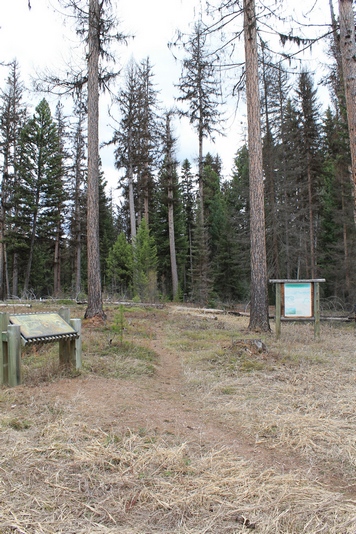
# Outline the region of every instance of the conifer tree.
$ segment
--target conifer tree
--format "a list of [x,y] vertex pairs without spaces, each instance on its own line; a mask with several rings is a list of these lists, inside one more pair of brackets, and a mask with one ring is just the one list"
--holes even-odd
[[300,154],[301,158],[301,169],[303,182],[305,208],[304,209],[304,214],[308,229],[308,236],[306,249],[309,260],[305,274],[307,278],[315,278],[317,270],[316,252],[317,232],[318,197],[320,186],[321,162],[319,147],[321,143],[320,132],[320,118],[316,94],[310,74],[306,72],[302,72],[299,77],[299,82],[297,92],[297,96],[299,104],[299,111],[301,119],[301,131],[302,141]]
[[222,232],[223,238],[220,253],[220,270],[215,279],[217,284],[224,299],[248,302],[250,297],[250,280],[251,276],[250,265],[250,215],[249,192],[249,158],[247,146],[243,145],[237,152],[234,162],[231,181],[225,186],[224,199],[226,207],[226,231]]
[[187,103],[189,109],[181,111],[182,115],[187,116],[197,132],[198,136],[198,180],[201,203],[200,215],[202,219],[201,223],[204,227],[203,170],[203,140],[207,137],[213,138],[215,133],[221,131],[221,114],[220,110],[221,98],[220,85],[218,81],[216,60],[209,51],[207,45],[207,34],[201,20],[194,27],[192,34],[183,46],[188,55],[182,62],[182,72],[178,86],[181,95],[176,100]]
[[148,57],[139,64],[131,61],[126,72],[125,83],[115,100],[118,105],[120,114],[119,128],[115,130],[111,143],[115,143],[115,164],[118,169],[124,169],[124,177],[120,181],[128,180],[123,188],[129,210],[131,237],[135,237],[137,224],[141,221],[143,216],[148,224],[151,207],[151,196],[153,188],[154,173],[157,168],[160,152],[160,123],[158,103],[158,93],[153,82],[154,74]]
[[[18,240],[22,242],[22,247],[27,250],[27,257],[23,281],[23,291],[26,295],[30,289],[50,292],[54,285],[49,280],[49,274],[53,272],[53,253],[54,245],[64,199],[63,179],[63,155],[59,149],[60,145],[58,130],[57,126],[52,117],[48,103],[44,98],[37,107],[34,116],[24,126],[21,132],[20,143],[20,158],[17,170],[19,177],[19,183],[16,191],[18,209],[13,221]],[[36,260],[36,278],[32,278],[32,288],[30,288],[31,275],[34,257]]]
[[[22,101],[23,99],[24,87],[21,81],[18,63],[15,61],[10,64],[10,69],[5,90],[1,92],[0,99],[0,150],[2,157],[1,182],[0,225],[0,300],[12,295],[17,296],[18,292],[17,282],[18,278],[18,253],[14,239],[9,239],[8,235],[10,231],[9,222],[10,214],[12,218],[17,209],[15,198],[15,192],[17,184],[16,170],[18,166],[19,154],[19,142],[20,132],[26,118],[26,109]],[[10,290],[10,280],[9,265],[10,255],[12,260],[12,286]]]
[[246,90],[248,125],[248,138],[250,185],[250,212],[251,266],[251,307],[249,328],[254,330],[269,331],[269,326],[266,245],[265,232],[264,188],[263,179],[262,145],[260,115],[260,100],[258,80],[257,27],[257,23],[254,0],[244,0],[243,4],[244,10],[244,31],[246,78]]
[[110,250],[107,259],[107,268],[106,270],[108,282],[108,286],[111,290],[112,293],[119,293],[126,296],[130,294],[132,290],[133,276],[133,249],[132,244],[127,241],[125,234],[121,231],[116,241]]
[[156,242],[158,257],[158,279],[161,292],[174,300],[178,299],[184,283],[184,270],[186,263],[187,245],[182,197],[180,184],[178,183],[177,162],[175,158],[175,139],[172,134],[171,121],[171,115],[169,111],[166,115],[166,128],[163,137],[162,144],[165,156],[160,169],[155,190],[151,228]]
[[52,84],[68,88],[72,91],[87,85],[88,148],[87,204],[87,260],[88,282],[88,304],[85,314],[87,318],[96,317],[105,318],[102,301],[102,294],[100,265],[99,224],[99,89],[105,87],[118,74],[107,69],[104,60],[115,60],[109,49],[112,41],[121,42],[125,40],[125,36],[116,31],[117,22],[112,12],[110,0],[61,0],[64,7],[70,8],[76,17],[77,33],[83,36],[87,46],[86,59],[87,72],[84,76],[76,74],[71,80],[51,80]]
[[121,117],[119,123],[119,128],[115,130],[113,138],[111,142],[115,144],[115,165],[118,170],[124,169],[124,174],[123,179],[119,181],[127,180],[127,185],[124,190],[127,194],[127,199],[129,208],[130,226],[131,237],[136,237],[136,232],[137,192],[137,181],[134,185],[134,178],[137,177],[138,167],[140,127],[139,115],[140,109],[138,94],[139,94],[139,89],[138,66],[132,59],[127,67],[125,75],[124,86],[120,89],[115,101],[118,106]]
[[153,186],[153,173],[157,166],[158,158],[160,154],[160,147],[161,127],[158,112],[158,94],[153,81],[154,75],[152,66],[148,57],[139,64],[139,91],[138,95],[140,107],[139,112],[139,127],[141,134],[139,138],[138,156],[138,181],[139,211],[149,225],[150,199]]
[[112,197],[108,196],[105,190],[107,186],[107,182],[104,178],[103,173],[101,173],[99,187],[99,238],[100,248],[101,272],[104,277],[102,281],[103,287],[105,287],[105,276],[107,260],[109,252],[114,244],[117,236],[115,229],[113,207]]
[[151,235],[147,224],[145,218],[143,218],[138,228],[137,234],[133,242],[133,285],[134,295],[139,297],[142,301],[154,301],[157,289],[157,250],[154,238]]
[[85,131],[85,107],[83,102],[81,93],[79,93],[75,103],[74,112],[75,121],[71,138],[71,155],[72,165],[69,171],[70,174],[72,187],[70,191],[70,196],[71,200],[69,209],[70,211],[69,221],[70,233],[70,259],[71,279],[70,286],[76,298],[79,296],[83,288],[83,271],[82,266],[85,257],[84,250],[85,245],[86,211],[85,207],[86,203],[86,162],[87,158],[86,154]]
[[190,295],[191,293],[194,281],[193,274],[193,249],[192,242],[195,223],[195,210],[196,196],[194,188],[194,179],[191,164],[188,159],[185,159],[182,164],[180,181],[181,185],[183,209],[185,216],[185,235],[187,236],[188,248],[184,272],[184,279],[183,286],[185,295]]
[[[352,0],[339,0],[340,47],[341,53],[341,58],[347,113],[349,135],[350,145],[352,181],[355,189],[354,194],[355,206],[356,204],[356,59],[355,16]],[[356,207],[355,209],[355,224],[356,222]]]

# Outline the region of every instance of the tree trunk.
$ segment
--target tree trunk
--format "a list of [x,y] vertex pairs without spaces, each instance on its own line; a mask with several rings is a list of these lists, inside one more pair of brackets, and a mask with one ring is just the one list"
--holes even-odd
[[170,258],[171,267],[172,285],[173,300],[178,299],[178,290],[179,286],[178,281],[178,276],[176,254],[175,236],[174,213],[174,171],[175,169],[173,161],[172,153],[174,142],[171,130],[170,116],[168,113],[166,119],[166,131],[167,153],[167,189],[168,211],[168,226],[169,236]]
[[55,243],[54,254],[54,296],[57,297],[60,295],[61,288],[61,284],[60,280],[61,280],[60,257],[60,238],[61,234],[60,221],[58,224],[56,231]]
[[5,269],[5,241],[4,243],[5,235],[5,211],[6,199],[7,183],[8,171],[7,158],[5,153],[5,158],[4,169],[2,178],[1,191],[0,220],[0,300],[4,300],[6,298],[5,281],[6,276]]
[[128,177],[129,200],[130,222],[131,236],[131,240],[133,243],[133,241],[136,236],[136,219],[134,199],[133,178],[133,172],[132,163],[129,164]]
[[12,297],[17,297],[18,295],[18,279],[19,269],[18,265],[19,261],[18,253],[14,252],[13,256],[12,265]]
[[82,250],[81,232],[80,201],[81,196],[80,191],[81,180],[80,167],[80,163],[78,160],[78,154],[77,157],[76,167],[75,192],[75,198],[74,215],[75,219],[74,230],[74,240],[75,244],[74,249],[74,273],[75,297],[77,298],[81,291],[81,248]]
[[178,277],[176,255],[175,239],[174,226],[174,220],[173,197],[173,187],[171,183],[169,183],[168,188],[168,223],[169,233],[170,253],[172,284],[173,300],[176,300],[178,296]]
[[312,180],[310,165],[310,155],[308,151],[307,158],[307,169],[308,191],[308,207],[309,217],[309,238],[310,270],[310,275],[313,280],[316,276],[315,272],[316,268],[315,243],[314,220],[313,203]]
[[89,26],[88,45],[89,49],[88,58],[88,167],[87,216],[88,282],[88,305],[85,314],[85,318],[89,318],[97,316],[104,318],[105,314],[103,310],[102,303],[100,266],[99,233],[99,136],[98,132],[99,120],[99,50],[100,46],[99,37],[100,10],[98,0],[89,0]]
[[35,201],[35,206],[33,216],[31,232],[30,245],[28,256],[27,263],[25,278],[24,282],[23,293],[26,295],[28,291],[31,272],[32,266],[33,255],[35,243],[37,227],[37,223],[38,213],[40,198],[40,187],[39,185],[41,180],[39,175],[38,180],[38,184],[36,192]]
[[[353,6],[353,0],[339,0],[340,45],[345,92],[349,135],[350,141],[351,163],[351,172],[354,191],[354,201],[356,204],[356,196],[355,192],[356,188],[356,54],[355,31],[355,24]],[[356,206],[355,204],[354,215],[356,225]]]
[[251,258],[251,297],[249,330],[269,331],[267,269],[265,231],[264,190],[263,181],[262,147],[260,117],[260,102],[258,72],[257,35],[255,5],[254,0],[244,0],[244,32],[246,75],[246,90],[248,125],[249,171],[250,224]]

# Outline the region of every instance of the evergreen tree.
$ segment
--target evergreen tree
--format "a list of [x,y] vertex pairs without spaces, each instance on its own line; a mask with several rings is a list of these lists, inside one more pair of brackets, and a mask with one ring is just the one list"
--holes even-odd
[[156,298],[157,282],[157,250],[154,239],[151,235],[145,219],[143,218],[138,228],[137,234],[133,242],[133,285],[134,295],[139,297],[142,300],[152,301]]
[[283,229],[281,233],[281,244],[280,249],[281,253],[280,263],[282,275],[288,279],[297,278],[301,278],[303,270],[302,263],[307,256],[307,252],[302,246],[303,241],[302,237],[305,233],[305,220],[301,189],[302,177],[302,159],[301,155],[302,147],[302,142],[300,116],[293,102],[288,98],[285,110],[282,127],[283,133],[281,147],[281,171],[279,175],[279,201],[280,218]]
[[201,21],[195,24],[193,32],[186,43],[183,45],[188,55],[183,61],[182,68],[182,74],[178,86],[181,96],[176,100],[188,103],[188,110],[180,112],[189,118],[190,122],[196,129],[198,136],[198,169],[199,193],[201,200],[201,205],[200,214],[202,218],[201,224],[204,226],[203,195],[203,139],[207,137],[213,137],[213,134],[220,131],[221,115],[219,108],[221,103],[221,96],[220,85],[217,78],[217,71],[216,58],[213,57],[207,46],[207,33]]
[[88,284],[88,304],[85,314],[86,318],[97,317],[106,318],[103,309],[100,267],[99,220],[99,89],[106,86],[118,74],[108,70],[104,60],[115,60],[109,49],[112,42],[122,42],[126,37],[116,31],[117,22],[113,14],[110,0],[60,0],[63,6],[72,10],[76,20],[78,34],[84,36],[84,40],[87,46],[85,57],[87,69],[84,76],[80,75],[74,76],[74,80],[51,80],[54,85],[64,85],[68,92],[68,87],[73,91],[87,84],[88,149],[87,200],[87,262]]
[[195,224],[195,211],[196,195],[194,187],[194,179],[190,162],[186,158],[182,163],[180,180],[182,195],[182,200],[185,219],[185,235],[187,236],[188,246],[187,255],[184,269],[183,280],[183,289],[186,296],[191,295],[194,281],[193,274],[193,248],[192,243]]
[[225,231],[222,230],[222,241],[219,256],[219,271],[215,277],[215,282],[223,299],[227,301],[250,301],[250,246],[249,171],[249,159],[247,146],[243,145],[238,151],[235,158],[231,181],[224,187],[224,201],[226,208],[226,222]]
[[65,220],[67,213],[68,187],[68,183],[66,179],[67,171],[67,164],[69,155],[65,147],[67,135],[67,127],[65,119],[63,115],[63,106],[59,101],[56,108],[55,118],[58,134],[58,155],[59,164],[57,182],[53,190],[58,192],[54,200],[55,204],[52,210],[52,216],[56,213],[54,224],[55,225],[54,232],[54,251],[53,274],[53,295],[56,297],[60,296],[62,289],[61,283],[62,277],[62,254],[64,247],[64,232]]
[[161,292],[175,300],[179,298],[179,294],[184,283],[184,272],[186,263],[187,245],[181,188],[178,181],[177,166],[174,150],[175,140],[172,135],[170,121],[170,112],[167,117],[165,134],[162,141],[165,155],[159,174],[154,196],[155,200],[151,226],[157,247],[158,265],[158,279]]
[[120,181],[122,186],[123,181],[127,179],[127,184],[124,189],[124,193],[129,207],[130,233],[132,237],[136,237],[136,216],[137,208],[135,207],[138,203],[137,198],[137,181],[134,185],[134,179],[138,172],[139,160],[140,119],[139,121],[140,108],[138,95],[139,93],[139,84],[138,65],[132,60],[126,70],[124,84],[115,100],[118,106],[121,117],[119,124],[119,129],[115,130],[112,141],[115,145],[115,165],[118,170],[124,169],[124,176]]
[[355,227],[353,221],[353,188],[349,176],[349,162],[347,126],[343,121],[338,120],[337,115],[328,109],[324,120],[323,131],[323,151],[324,157],[320,201],[319,259],[320,271],[327,280],[323,288],[325,296],[337,295],[347,301],[354,303],[354,293],[353,288],[355,279],[353,267],[355,255]]
[[244,31],[246,78],[246,91],[248,126],[249,171],[250,175],[249,193],[250,197],[250,228],[251,250],[251,299],[249,328],[253,330],[269,331],[267,260],[266,249],[264,195],[262,145],[260,116],[259,112],[260,106],[260,100],[258,80],[257,23],[254,0],[243,0],[244,12]]
[[[11,63],[5,91],[1,91],[0,100],[0,152],[2,157],[1,182],[0,225],[0,300],[10,295],[18,295],[18,250],[16,246],[15,233],[10,226],[10,216],[13,217],[17,210],[17,205],[15,199],[15,193],[18,179],[15,171],[18,166],[19,154],[19,141],[20,133],[26,118],[26,108],[22,102],[24,89],[20,76],[18,63],[15,61]],[[10,280],[9,263],[12,263],[12,286],[10,290]],[[10,232],[13,238],[7,237]]]
[[115,231],[113,207],[112,198],[108,197],[105,191],[107,184],[101,172],[99,187],[99,238],[100,248],[101,270],[104,278],[102,282],[104,288],[105,286],[105,278],[107,259],[110,251],[115,242],[117,236]]
[[139,127],[141,134],[139,140],[139,145],[138,150],[139,154],[138,163],[138,190],[139,212],[139,218],[144,217],[149,225],[150,203],[154,180],[153,179],[160,153],[161,126],[158,111],[158,93],[153,82],[154,72],[148,57],[139,64],[139,91],[138,95],[140,107],[139,114]]
[[131,293],[133,280],[133,249],[132,244],[128,243],[125,234],[121,232],[116,241],[110,250],[107,259],[107,270],[106,268],[108,286],[113,294],[118,293],[126,296]]
[[86,171],[87,167],[86,163],[85,122],[85,107],[83,102],[81,93],[79,93],[74,109],[74,114],[75,120],[71,137],[71,156],[72,164],[69,170],[71,185],[69,196],[70,200],[69,205],[69,261],[70,271],[69,276],[70,280],[69,285],[76,299],[82,291],[84,278],[83,268],[86,264],[85,260],[86,256],[85,252],[86,232]]
[[297,93],[301,123],[301,133],[302,137],[301,154],[301,164],[302,168],[303,184],[305,192],[304,200],[305,204],[305,218],[308,229],[308,235],[306,248],[309,259],[305,273],[307,278],[315,278],[317,272],[316,249],[317,244],[318,206],[319,205],[318,198],[320,187],[321,161],[320,152],[321,139],[320,134],[320,120],[319,107],[316,97],[316,91],[313,87],[313,83],[311,75],[305,71],[300,74]]
[[[63,185],[63,155],[60,150],[60,143],[57,125],[54,121],[47,101],[43,99],[37,107],[34,116],[24,126],[21,132],[20,143],[20,158],[17,170],[19,178],[19,182],[16,191],[17,211],[13,218],[12,223],[17,237],[16,241],[21,243],[22,250],[26,250],[26,265],[23,277],[23,291],[26,295],[32,285],[32,289],[50,294],[53,292],[53,260],[56,237],[61,218],[61,213],[65,197]],[[36,270],[32,271],[34,259],[36,263]]]
[[150,61],[148,57],[139,64],[131,62],[126,72],[125,85],[120,91],[116,99],[121,117],[119,124],[119,129],[115,130],[113,138],[111,142],[115,144],[115,164],[118,169],[124,169],[124,177],[120,180],[121,184],[125,181],[123,188],[126,204],[125,208],[129,214],[131,237],[135,237],[137,225],[144,216],[148,224],[151,205],[150,207],[154,180],[154,175],[159,157],[160,135],[160,123],[158,111],[158,92],[155,88],[153,80],[154,75]]
[[223,237],[222,229],[226,227],[226,213],[221,188],[221,163],[219,157],[214,158],[208,153],[205,158],[203,171],[204,191],[204,202],[205,224],[206,229],[209,255],[209,267],[211,271],[210,276],[212,284],[210,290],[211,296],[219,294],[219,286],[215,282],[220,270],[221,248]]

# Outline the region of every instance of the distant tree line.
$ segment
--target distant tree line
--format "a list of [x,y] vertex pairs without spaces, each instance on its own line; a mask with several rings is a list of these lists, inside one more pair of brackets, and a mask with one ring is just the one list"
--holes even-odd
[[[112,112],[117,127],[109,143],[114,151],[121,197],[120,204],[114,204],[99,166],[99,223],[101,284],[105,294],[119,298],[186,300],[206,305],[250,301],[250,255],[249,152],[247,144],[237,147],[230,176],[223,176],[219,154],[204,153],[203,140],[219,129],[221,95],[213,59],[207,55],[201,25],[196,25],[185,50],[186,56],[178,86],[180,110],[162,110],[149,57],[139,63],[131,61],[126,70],[123,83],[117,90]],[[324,296],[336,295],[348,302],[356,301],[354,266],[356,260],[354,184],[350,170],[351,159],[345,97],[338,61],[331,40],[330,51],[335,59],[334,66],[325,82],[331,94],[329,109],[321,112],[313,75],[305,70],[296,77],[289,75],[282,62],[262,47],[259,61],[268,277],[273,278],[325,278]],[[65,116],[61,102],[52,111],[46,99],[40,100],[34,112],[25,105],[25,92],[18,65],[15,60],[10,66],[7,80],[0,96],[1,201],[0,208],[0,298],[18,297],[83,296],[88,292],[87,259],[87,143],[85,98],[78,92],[71,117]],[[198,164],[187,159],[178,163],[173,117],[178,113],[186,115],[196,130],[198,141]]]

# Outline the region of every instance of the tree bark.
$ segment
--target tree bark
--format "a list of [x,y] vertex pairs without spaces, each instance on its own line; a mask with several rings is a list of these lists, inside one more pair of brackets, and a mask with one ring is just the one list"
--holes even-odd
[[355,206],[354,213],[355,225],[356,223],[356,132],[356,54],[355,31],[355,24],[353,6],[353,0],[339,0],[340,45],[343,75],[344,82],[349,133],[351,158],[351,172],[354,191],[354,198]]
[[260,103],[258,71],[257,34],[255,8],[255,0],[244,0],[244,33],[246,76],[246,90],[248,125],[249,171],[250,224],[251,288],[250,321],[248,329],[262,331],[269,331],[267,269],[265,231],[264,189],[263,180],[262,146],[260,116]]
[[173,170],[174,165],[172,160],[171,147],[173,143],[171,132],[170,121],[169,115],[167,115],[166,124],[167,143],[168,149],[167,154],[168,184],[167,183],[168,211],[168,225],[169,235],[170,257],[171,266],[172,286],[173,300],[176,300],[178,296],[178,276],[176,254],[174,219],[174,199]]
[[99,233],[99,134],[98,130],[99,116],[99,58],[100,44],[99,33],[100,11],[98,0],[89,0],[89,26],[88,45],[89,49],[88,58],[88,160],[87,223],[88,291],[88,305],[85,314],[85,318],[91,318],[96,316],[105,317],[102,305],[102,300],[100,266]]

